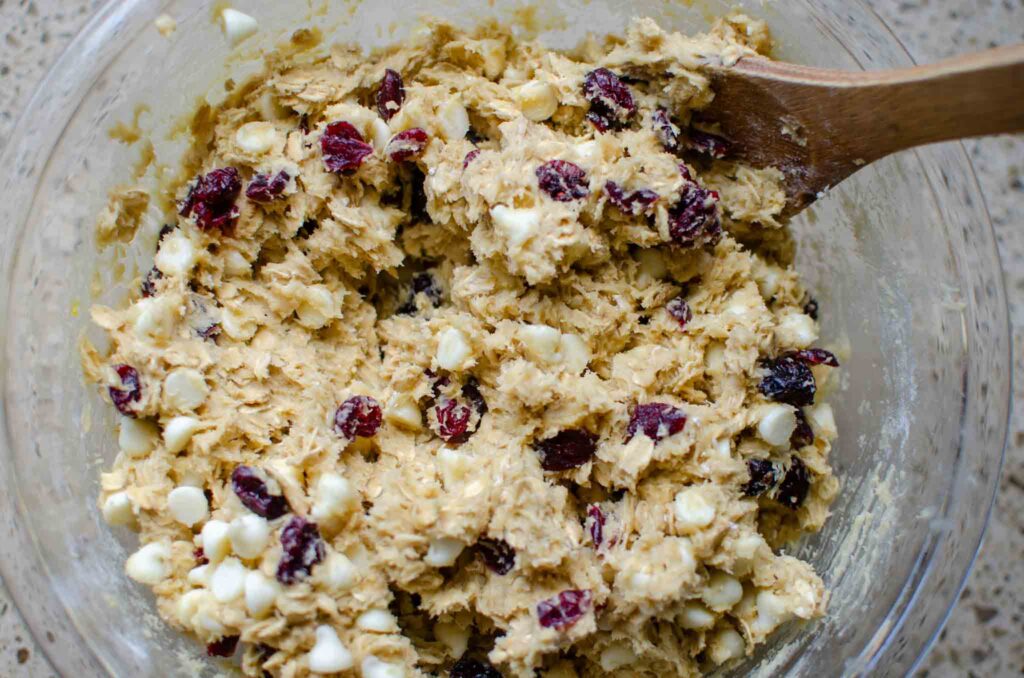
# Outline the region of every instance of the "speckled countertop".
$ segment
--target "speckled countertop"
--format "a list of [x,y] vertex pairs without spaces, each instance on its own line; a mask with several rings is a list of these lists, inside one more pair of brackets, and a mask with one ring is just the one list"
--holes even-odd
[[[979,559],[960,602],[918,676],[999,676],[1024,675],[1024,443],[1024,279],[1024,135],[967,141],[992,216],[1000,246],[1014,328],[1015,403],[1005,466],[995,512]],[[0,0],[0,148],[5,142],[17,118],[42,75],[98,4],[98,0]],[[1024,0],[868,0],[920,62],[996,45],[1024,42]],[[53,642],[50,633],[34,640],[4,590],[0,585],[0,676],[54,676],[37,643]]]

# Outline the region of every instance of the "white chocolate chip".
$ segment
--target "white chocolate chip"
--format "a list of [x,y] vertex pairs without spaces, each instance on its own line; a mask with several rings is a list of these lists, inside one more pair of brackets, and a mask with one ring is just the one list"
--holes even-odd
[[162,239],[154,259],[155,266],[165,275],[173,277],[184,277],[190,272],[197,262],[198,254],[196,247],[188,236],[180,229],[176,229]]
[[316,499],[311,514],[314,520],[320,521],[335,517],[344,517],[356,509],[359,504],[359,494],[348,480],[335,473],[326,473],[321,475],[317,483],[316,492]]
[[440,130],[447,141],[462,140],[470,130],[470,123],[467,111],[459,96],[455,95],[449,98],[438,110],[438,118],[440,126]]
[[472,462],[469,456],[447,447],[441,447],[437,453],[437,458],[445,488],[450,491],[459,483],[464,481],[472,469]]
[[170,544],[164,540],[144,545],[129,557],[126,562],[125,569],[128,576],[137,582],[153,586],[164,580],[170,573],[169,561],[171,556]]
[[217,601],[222,602],[229,602],[243,595],[248,568],[236,558],[229,557],[223,560],[214,570],[210,578],[210,589]]
[[126,492],[122,491],[109,495],[104,502],[102,508],[102,514],[105,521],[112,526],[125,526],[133,524],[135,520],[134,508],[131,500]]
[[321,625],[316,628],[315,634],[316,640],[314,645],[307,656],[309,670],[314,673],[327,674],[343,671],[352,667],[354,663],[351,652],[342,644],[333,628],[326,625]]
[[384,662],[374,656],[370,655],[364,659],[361,665],[362,678],[405,678],[405,670],[401,665],[397,664]]
[[399,629],[396,621],[394,617],[388,610],[382,609],[371,609],[360,614],[356,620],[356,625],[359,629],[370,632],[381,633],[396,633]]
[[729,610],[740,601],[743,596],[743,587],[739,580],[728,573],[717,571],[709,576],[709,581],[701,595],[702,600],[713,610],[717,612],[723,612]]
[[238,341],[246,341],[252,338],[255,334],[258,328],[258,324],[255,319],[249,316],[243,309],[233,306],[225,306],[222,308],[221,317],[221,326],[227,336]]
[[133,331],[139,338],[165,338],[169,336],[174,327],[178,314],[177,302],[168,296],[163,295],[139,299],[134,305],[132,311],[134,316]]
[[209,388],[202,373],[194,369],[188,368],[177,368],[169,373],[165,379],[163,387],[163,400],[168,409],[180,411],[192,411],[204,403],[209,393]]
[[435,637],[447,647],[452,657],[458,659],[463,655],[468,647],[468,643],[470,638],[470,633],[469,629],[447,622],[437,622],[433,628]]
[[785,599],[768,590],[759,590],[756,596],[757,617],[751,624],[751,632],[760,635],[766,635],[783,623],[793,617],[792,612],[786,604]]
[[395,394],[389,400],[385,413],[388,421],[407,429],[415,431],[422,429],[422,413],[415,399],[406,394]]
[[815,322],[810,316],[803,313],[795,312],[781,316],[775,329],[775,339],[778,344],[784,346],[792,346],[798,348],[807,348],[818,339],[818,335]]
[[708,642],[708,656],[714,664],[721,664],[741,656],[745,653],[746,645],[742,636],[734,629],[729,628],[720,630],[711,636]]
[[175,454],[185,449],[194,434],[200,427],[200,420],[194,417],[188,416],[176,416],[169,420],[164,427],[163,436],[165,446],[168,452]]
[[212,567],[208,564],[203,564],[195,567],[190,570],[186,576],[187,581],[194,586],[204,587],[209,587],[211,578],[213,571]]
[[562,362],[569,371],[574,374],[580,374],[589,364],[591,357],[589,348],[582,338],[575,334],[571,333],[563,333],[560,338],[559,351]]
[[605,648],[600,655],[599,662],[603,670],[610,672],[618,669],[633,663],[637,658],[631,647],[628,643],[619,641]]
[[232,46],[237,45],[245,39],[258,31],[258,22],[252,17],[240,11],[230,8],[226,8],[221,11],[221,26],[224,34]]
[[162,36],[167,37],[174,33],[177,27],[177,23],[174,18],[167,14],[160,14],[154,21],[154,25],[157,30]]
[[558,107],[557,91],[550,83],[539,81],[530,81],[515,90],[516,100],[525,117],[533,122],[540,122],[548,119],[555,113]]
[[128,417],[121,417],[118,440],[121,450],[130,457],[135,458],[143,457],[153,450],[156,445],[159,435],[157,428],[151,421],[144,419],[136,419]]
[[296,315],[300,324],[309,329],[319,329],[325,326],[332,320],[341,317],[340,300],[324,285],[313,285],[304,289],[303,297],[296,310]]
[[695,601],[688,601],[676,617],[676,620],[682,628],[693,630],[701,630],[711,628],[715,623],[716,617],[707,607],[700,603]]
[[454,564],[464,548],[464,543],[458,540],[450,538],[438,538],[430,540],[428,551],[423,561],[433,567],[448,567]]
[[450,327],[439,336],[436,358],[439,367],[446,370],[455,370],[463,366],[472,354],[471,348],[464,334],[458,328]]
[[224,634],[224,626],[211,615],[210,611],[216,604],[209,592],[204,589],[194,589],[186,592],[177,599],[176,614],[181,624],[189,628],[205,632],[212,636],[218,637]]
[[506,51],[504,41],[495,39],[483,39],[479,41],[480,51],[483,57],[483,65],[484,75],[491,80],[497,80],[504,70],[506,63]]
[[757,426],[758,435],[767,443],[776,447],[788,446],[791,437],[795,429],[797,421],[794,408],[783,404],[773,403],[764,407],[761,414],[761,418]]
[[256,570],[247,572],[244,584],[244,595],[246,608],[256,619],[266,616],[273,607],[280,592],[281,588],[277,581]]
[[542,324],[527,324],[520,326],[517,334],[531,360],[544,363],[552,363],[559,361],[560,355],[561,332],[550,326]]
[[246,559],[253,559],[259,557],[266,548],[270,538],[270,527],[268,521],[263,517],[253,514],[246,514],[230,522],[228,534],[232,549],[239,556]]
[[601,160],[603,156],[603,149],[599,140],[595,139],[576,144],[573,148],[578,163],[587,169],[591,168]]
[[833,410],[830,404],[826,403],[822,403],[805,408],[804,411],[809,424],[815,434],[827,440],[831,441],[836,439],[838,432],[834,417]]
[[259,155],[264,154],[271,150],[282,140],[279,133],[273,123],[262,121],[252,121],[244,124],[236,131],[235,140],[238,146],[245,152]]
[[673,505],[677,528],[685,534],[691,534],[709,525],[714,521],[716,514],[715,506],[709,501],[700,485],[684,489],[677,494]]
[[222,251],[223,255],[224,271],[231,276],[241,276],[248,275],[252,270],[252,265],[238,249],[227,249]]
[[514,208],[503,205],[496,205],[489,210],[493,225],[498,232],[508,243],[511,248],[517,248],[522,246],[538,232],[540,223],[540,215],[537,209],[531,208]]
[[206,518],[208,514],[208,501],[202,489],[190,486],[181,486],[174,489],[169,493],[167,501],[170,514],[177,521],[187,526],[192,526]]
[[345,555],[337,552],[332,552],[318,569],[323,574],[324,580],[328,588],[337,592],[348,590],[356,583],[357,571],[355,564]]
[[229,538],[229,524],[220,520],[209,520],[203,527],[201,531],[202,545],[205,555],[211,563],[216,563],[222,560],[229,552],[231,544]]

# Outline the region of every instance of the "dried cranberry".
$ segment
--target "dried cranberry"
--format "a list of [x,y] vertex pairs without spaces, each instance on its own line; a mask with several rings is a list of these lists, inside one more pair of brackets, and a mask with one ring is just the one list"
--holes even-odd
[[291,177],[286,171],[282,170],[272,177],[265,174],[257,174],[252,180],[246,190],[246,195],[250,200],[260,203],[269,203],[280,197],[285,189]]
[[689,321],[692,320],[692,312],[686,300],[681,296],[672,299],[666,305],[666,310],[679,324],[681,328],[685,328]]
[[325,556],[325,547],[316,524],[308,521],[299,516],[293,516],[281,532],[280,540],[283,551],[282,557],[277,568],[276,577],[282,584],[291,584],[309,575],[313,566],[322,561]]
[[375,435],[382,422],[382,411],[380,405],[374,398],[367,396],[354,396],[349,398],[338,407],[334,416],[334,430],[349,440],[353,440],[357,437],[369,438]]
[[605,68],[599,68],[590,72],[585,76],[583,88],[584,96],[590,103],[590,112],[592,116],[588,114],[588,119],[598,127],[599,131],[604,131],[611,127],[625,124],[635,114],[636,104],[630,89],[617,75]]
[[775,464],[769,460],[753,458],[747,460],[747,465],[749,476],[749,480],[743,487],[743,491],[744,495],[749,497],[758,496],[762,494],[773,487],[778,479],[778,470]]
[[779,502],[788,508],[795,510],[801,506],[805,500],[809,491],[810,482],[809,473],[805,465],[799,457],[793,457],[789,468],[786,472],[779,486],[776,497]]
[[156,281],[162,279],[163,275],[161,271],[155,267],[147,273],[142,282],[141,287],[141,293],[143,297],[152,297],[156,292]]
[[411,128],[398,133],[389,141],[385,152],[393,162],[402,162],[418,158],[422,155],[429,141],[429,135],[421,128]]
[[665,403],[647,403],[635,405],[626,430],[626,441],[631,440],[638,430],[655,442],[679,432],[684,429],[687,419],[686,414],[680,409]]
[[479,383],[475,377],[470,376],[460,390],[462,394],[478,412],[481,417],[488,412],[488,406],[479,388]]
[[818,348],[813,348],[809,349],[799,350],[787,353],[786,356],[791,357],[807,365],[813,366],[822,364],[833,367],[838,367],[839,363],[835,355],[829,351]]
[[379,114],[385,120],[390,120],[400,109],[405,99],[405,91],[402,77],[398,72],[391,69],[386,69],[376,94],[376,103]]
[[450,678],[502,678],[502,674],[485,660],[476,660],[464,655],[453,666],[449,674]]
[[591,110],[586,113],[586,118],[599,132],[603,133],[612,128],[613,124],[612,120],[609,117],[594,110]]
[[193,556],[196,562],[196,565],[199,566],[205,565],[209,563],[209,559],[205,556],[205,552],[203,547],[197,547],[193,552]]
[[207,655],[211,657],[229,657],[233,656],[237,648],[240,637],[239,635],[229,635],[207,644],[206,649]]
[[560,160],[551,160],[537,168],[536,173],[540,188],[555,201],[568,202],[585,198],[589,193],[587,175],[583,169],[571,162]]
[[816,390],[816,386],[813,374],[805,364],[788,355],[767,361],[762,364],[768,371],[759,384],[759,391],[768,398],[772,400],[800,407],[812,404]]
[[543,469],[550,471],[562,471],[579,467],[592,459],[596,450],[597,436],[583,429],[568,429],[560,432],[554,436],[535,443],[535,449],[540,452],[541,458],[540,462]]
[[121,364],[114,368],[124,388],[119,388],[111,386],[107,389],[113,404],[122,415],[133,418],[137,416],[130,406],[132,402],[138,402],[141,398],[141,384],[139,374],[136,369],[128,365]]
[[220,336],[222,330],[219,323],[213,323],[205,327],[196,329],[196,334],[201,338],[205,340],[216,340],[216,338]]
[[205,175],[198,177],[189,191],[180,211],[181,216],[195,216],[197,228],[208,231],[216,228],[222,232],[228,232],[240,213],[234,202],[241,190],[241,181],[237,168],[227,167],[213,170]]
[[688,182],[684,185],[678,202],[670,208],[668,215],[670,235],[674,242],[684,247],[693,247],[716,243],[721,238],[721,225],[717,207],[718,197],[717,192],[707,190],[693,183]]
[[687,134],[687,147],[691,150],[706,154],[718,159],[722,158],[728,153],[730,146],[728,141],[722,137],[717,135],[695,129],[690,129]]
[[446,442],[459,444],[466,441],[472,433],[469,429],[470,420],[472,416],[472,410],[466,405],[456,399],[443,397],[434,410],[437,422],[437,434]]
[[432,394],[434,398],[440,397],[442,391],[450,385],[451,381],[447,375],[439,375],[429,368],[423,372],[430,382]]
[[599,505],[593,504],[588,507],[586,525],[588,529],[594,548],[599,549],[603,543],[604,539],[604,527],[606,522],[606,518]]
[[487,567],[499,575],[504,575],[513,569],[515,562],[516,550],[504,540],[485,538],[479,538],[474,549]]
[[816,320],[818,319],[819,304],[815,299],[811,298],[803,307],[803,312],[811,317]]
[[605,192],[610,203],[624,213],[632,215],[638,215],[649,211],[659,197],[657,193],[648,189],[640,189],[627,193],[616,182],[608,181],[605,186]]
[[344,121],[330,123],[325,130],[320,141],[324,163],[328,171],[341,174],[350,174],[359,168],[367,156],[371,155],[373,151],[372,146],[366,143],[361,135],[352,124]]
[[590,609],[592,604],[592,593],[588,590],[566,590],[551,598],[544,600],[537,604],[538,619],[541,626],[560,630],[571,626],[581,619]]
[[253,468],[245,465],[239,465],[233,470],[231,478],[233,490],[244,506],[258,515],[271,520],[278,518],[288,512],[289,508],[287,501],[282,495],[271,495],[265,482]]
[[671,120],[669,112],[664,108],[657,108],[653,115],[653,124],[655,135],[666,150],[672,153],[676,153],[680,151],[679,129]]
[[814,443],[814,433],[802,409],[798,408],[795,411],[797,423],[791,436],[790,443],[793,448],[799,448]]
[[481,152],[479,149],[475,149],[468,152],[465,157],[463,163],[463,170],[474,160],[478,157]]

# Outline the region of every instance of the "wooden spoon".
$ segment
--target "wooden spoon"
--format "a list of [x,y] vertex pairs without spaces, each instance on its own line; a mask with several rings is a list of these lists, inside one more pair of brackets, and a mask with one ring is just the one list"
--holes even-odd
[[808,67],[754,57],[741,58],[734,66],[719,69],[712,74],[713,102],[698,114],[698,121],[716,122],[731,145],[728,157],[760,167],[775,166],[785,173],[787,197],[786,216],[798,212],[861,167],[896,151],[932,142],[976,136],[1024,131],[1024,44],[949,59],[930,65],[886,71],[850,72]]

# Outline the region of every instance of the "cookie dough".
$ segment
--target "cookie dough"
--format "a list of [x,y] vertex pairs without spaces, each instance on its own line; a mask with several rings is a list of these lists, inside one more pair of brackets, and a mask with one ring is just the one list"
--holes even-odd
[[[298,46],[266,57],[266,73],[196,114],[174,218],[160,233],[153,267],[124,306],[91,310],[110,348],[82,347],[84,371],[118,410],[120,455],[103,475],[99,505],[107,522],[138,530],[140,547],[126,562],[127,575],[152,588],[161,617],[205,644],[210,655],[239,658],[244,675],[479,676],[691,676],[749,654],[783,623],[824,615],[828,593],[812,567],[778,549],[822,525],[838,486],[827,460],[836,429],[825,394],[837,360],[817,347],[816,309],[790,266],[793,244],[780,215],[784,200],[780,172],[731,163],[726,141],[692,118],[712,97],[706,69],[770,47],[764,24],[735,14],[693,38],[663,31],[652,20],[636,19],[622,38],[587,42],[571,53],[552,52],[492,24],[468,32],[433,22],[408,42],[368,57],[355,46],[335,46],[325,58]],[[106,240],[132,238],[145,195],[121,190],[99,220]]]

